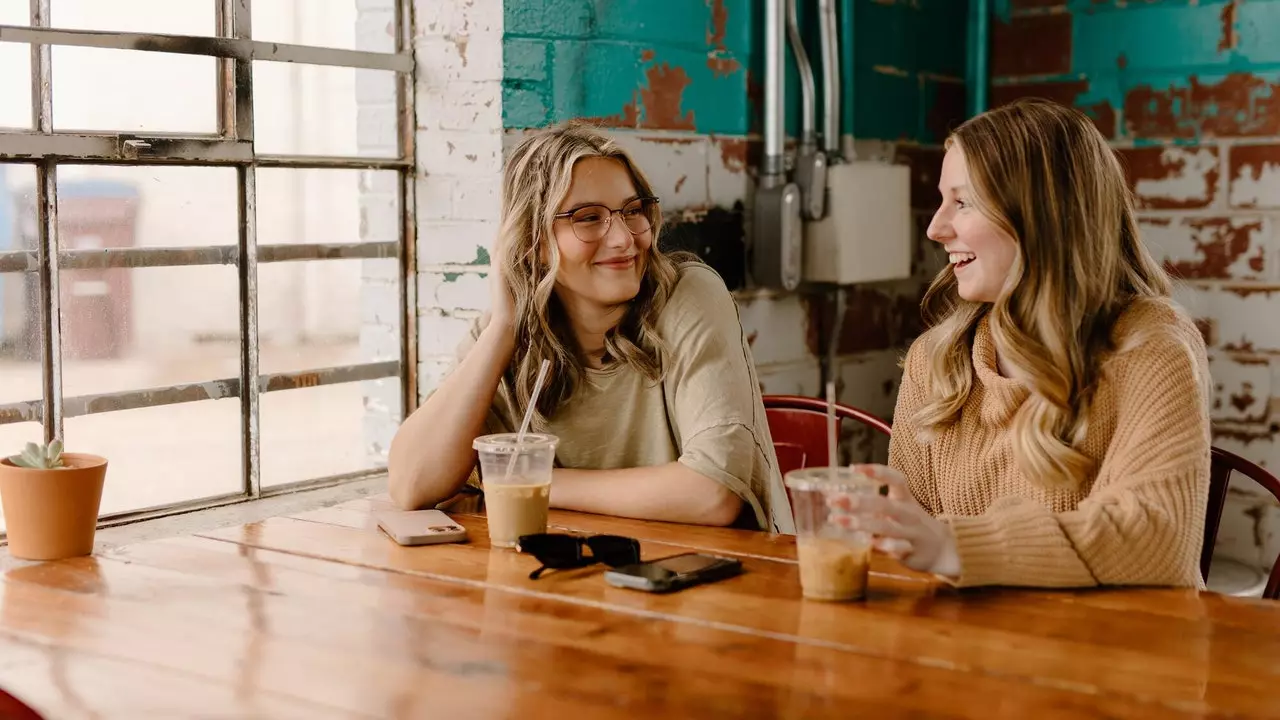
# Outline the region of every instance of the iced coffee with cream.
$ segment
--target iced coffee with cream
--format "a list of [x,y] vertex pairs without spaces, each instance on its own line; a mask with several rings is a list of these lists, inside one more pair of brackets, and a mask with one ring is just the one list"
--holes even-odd
[[555,451],[558,439],[553,435],[526,433],[521,439],[515,432],[482,436],[474,441],[473,446],[479,453],[481,482],[483,488],[490,543],[494,547],[516,548],[520,536],[547,532],[549,498]]
[[828,498],[836,494],[879,494],[881,483],[866,473],[853,468],[840,467],[833,470],[828,468],[808,468],[789,472],[785,479],[791,497],[797,533],[797,553],[802,594],[807,599],[827,601],[846,601],[863,599],[866,595],[870,563],[872,537],[865,532],[850,530],[830,521]]

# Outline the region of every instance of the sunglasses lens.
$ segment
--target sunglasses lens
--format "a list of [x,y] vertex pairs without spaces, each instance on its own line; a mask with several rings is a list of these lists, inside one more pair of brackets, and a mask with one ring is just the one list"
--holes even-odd
[[518,547],[520,552],[532,555],[540,562],[548,568],[565,568],[574,567],[582,561],[581,544],[578,538],[566,535],[550,534],[536,534],[532,535],[521,536],[518,541]]
[[587,543],[592,553],[597,560],[612,567],[618,567],[640,562],[640,549],[638,541],[632,538],[610,535],[599,535],[588,538]]

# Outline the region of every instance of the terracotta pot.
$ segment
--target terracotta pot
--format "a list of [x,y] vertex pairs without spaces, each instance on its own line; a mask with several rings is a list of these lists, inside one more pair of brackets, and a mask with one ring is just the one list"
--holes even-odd
[[62,453],[62,460],[67,467],[59,469],[32,469],[15,466],[7,457],[0,461],[0,502],[3,506],[9,551],[13,557],[32,560],[48,560],[87,555],[92,552],[107,464],[107,459],[94,455],[75,453]]

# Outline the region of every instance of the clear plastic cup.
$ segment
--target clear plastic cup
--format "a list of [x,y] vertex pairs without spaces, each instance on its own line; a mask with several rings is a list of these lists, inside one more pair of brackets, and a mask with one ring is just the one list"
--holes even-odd
[[549,434],[526,433],[521,441],[515,432],[480,436],[472,443],[479,455],[481,481],[483,486],[490,544],[496,547],[516,547],[520,536],[546,532],[551,478],[558,438]]
[[867,466],[828,468],[806,468],[787,473],[785,482],[790,491],[797,534],[797,548],[802,594],[807,599],[830,601],[846,601],[863,599],[866,594],[872,543],[871,534],[850,530],[832,522],[827,500],[832,494],[879,494],[883,482],[877,479]]

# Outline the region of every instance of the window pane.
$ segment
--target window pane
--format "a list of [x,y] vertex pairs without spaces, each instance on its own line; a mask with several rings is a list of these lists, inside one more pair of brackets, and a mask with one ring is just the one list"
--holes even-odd
[[401,416],[398,377],[383,380],[265,393],[261,396],[260,430],[261,436],[262,485],[266,487],[385,467],[389,441]]
[[400,327],[398,263],[395,259],[364,260],[341,260],[258,264],[260,372],[267,374],[400,359]]
[[398,157],[395,72],[265,61],[256,61],[254,65],[255,145],[257,151],[263,154]]
[[[129,0],[125,2],[104,2],[100,0],[51,0],[51,26],[59,28],[127,32],[210,36],[216,34],[215,3],[203,0],[196,2],[189,0]],[[0,0],[1,3],[22,0]]]
[[58,168],[60,240],[63,249],[107,247],[157,247],[235,245],[238,240],[237,180],[235,168],[226,167],[154,166],[149,167],[65,165]]
[[394,52],[394,0],[294,0],[254,0],[252,7],[252,30],[254,39],[286,43],[382,52]]
[[109,463],[101,509],[104,515],[241,492],[243,484],[240,399],[229,399],[187,403],[67,418],[64,422],[67,451],[94,453],[106,457]]
[[[38,276],[34,273],[0,273],[0,405],[43,398],[40,352],[43,334],[40,322]],[[0,454],[5,449],[0,445]]]
[[[18,454],[28,442],[43,443],[43,428],[41,424],[33,422],[23,422],[12,424],[0,425],[0,452],[6,457]],[[5,524],[2,507],[0,507],[0,531],[5,530]]]
[[397,190],[399,174],[393,171],[263,168],[257,172],[257,198],[258,244],[398,242],[401,222]]
[[0,0],[0,24],[23,26],[29,26],[30,14],[30,4],[29,0]]
[[54,46],[52,50],[54,127],[59,130],[147,132],[215,133],[217,128],[215,58],[189,55],[63,46]]
[[234,265],[154,268],[119,268],[103,270],[63,270],[60,274],[61,317],[63,338],[63,386],[65,397],[152,388],[235,377],[239,374],[238,278]]
[[[38,275],[32,273],[0,273],[0,404],[38,399],[43,396],[40,368],[40,353],[42,334],[40,324]],[[34,168],[28,165],[0,164],[0,252],[22,249],[29,247],[23,242],[24,233],[19,221],[18,209],[33,202],[35,175]]]
[[[0,128],[31,129],[32,125],[30,45],[25,43],[14,43],[0,42],[0,68],[4,68],[4,72],[0,72]],[[1,6],[14,0],[0,0]]]

